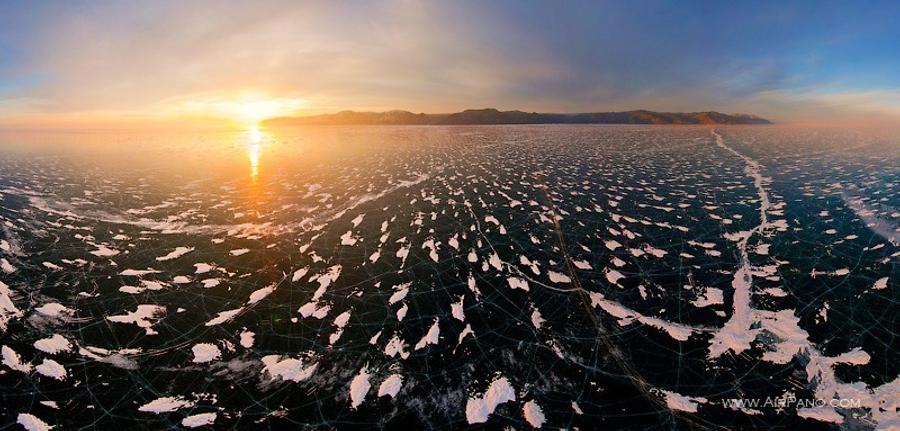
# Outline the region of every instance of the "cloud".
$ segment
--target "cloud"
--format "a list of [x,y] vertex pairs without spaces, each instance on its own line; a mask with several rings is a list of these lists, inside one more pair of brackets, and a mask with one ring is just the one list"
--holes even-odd
[[850,123],[863,125],[900,124],[900,90],[855,91],[849,90],[839,90],[817,87],[792,90],[777,90],[762,92],[754,96],[751,105],[759,107],[763,107],[784,121],[801,121],[811,123]]
[[[90,113],[107,115],[162,116],[184,112],[186,107],[243,98],[250,94],[286,100],[303,100],[303,112],[314,113],[348,109],[407,109],[432,112],[447,112],[470,107],[492,107],[561,112],[644,108],[662,110],[715,110],[756,113],[789,119],[840,111],[838,96],[816,93],[807,72],[798,72],[798,55],[806,39],[801,35],[821,33],[822,29],[759,32],[760,26],[772,24],[790,28],[802,13],[710,6],[702,13],[676,4],[648,2],[638,7],[616,2],[573,2],[560,5],[524,2],[422,2],[398,0],[383,3],[262,1],[229,3],[193,0],[181,2],[95,2],[84,5],[61,4],[54,8],[39,7],[0,22],[19,27],[0,32],[0,47],[13,46],[14,61],[0,62],[0,78],[9,85],[0,86],[0,115],[24,114],[67,115]],[[882,93],[872,90],[843,105],[846,109],[877,109],[886,103]]]
[[28,90],[26,95],[44,110],[62,112],[97,109],[131,111],[149,108],[163,110],[188,99],[236,97],[248,90],[287,97],[302,97],[323,106],[385,106],[390,103],[414,102],[424,108],[444,99],[448,105],[465,102],[458,96],[484,94],[486,102],[515,83],[558,75],[550,59],[532,55],[530,64],[507,63],[499,51],[490,49],[452,24],[434,18],[423,4],[398,3],[382,8],[329,3],[296,5],[292,2],[253,2],[222,8],[213,3],[195,2],[164,9],[155,3],[103,4],[78,13],[64,14],[46,25],[28,62],[32,72],[46,74],[48,79]]

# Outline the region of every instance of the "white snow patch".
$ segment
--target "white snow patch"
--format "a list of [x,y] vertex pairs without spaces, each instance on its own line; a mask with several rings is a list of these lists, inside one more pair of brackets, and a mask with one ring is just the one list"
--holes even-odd
[[8,323],[11,319],[22,317],[22,312],[16,307],[11,298],[12,293],[8,286],[0,280],[0,331],[5,331]]
[[142,304],[137,306],[137,309],[124,315],[107,316],[107,320],[119,323],[129,323],[134,324],[141,328],[145,329],[147,335],[152,335],[156,334],[152,327],[160,314],[164,314],[166,310],[165,306]]
[[395,291],[389,299],[389,304],[394,304],[404,299],[409,291],[409,287],[411,286],[411,282],[405,283],[393,286],[393,288]]
[[498,255],[497,253],[492,253],[490,257],[489,258],[489,264],[497,270],[500,271],[502,268],[502,261]]
[[214,278],[209,278],[211,279],[207,279],[201,280],[201,285],[202,283],[203,288],[212,288],[218,286],[221,282],[221,280]]
[[62,365],[55,361],[51,359],[43,359],[42,363],[35,367],[35,371],[40,374],[49,377],[62,381],[67,377],[67,371]]
[[370,375],[368,372],[367,367],[363,367],[351,382],[350,387],[351,408],[356,409],[364,400],[366,395],[371,387],[369,380]]
[[464,303],[465,295],[460,295],[458,302],[451,304],[451,312],[452,316],[461,322],[465,320],[464,309]]
[[347,232],[340,237],[341,241],[341,245],[352,246],[356,244],[358,240],[358,238],[353,236],[353,232],[349,229]]
[[663,390],[658,391],[662,393],[667,405],[667,407],[673,410],[696,413],[699,405],[707,403],[708,399],[701,397],[690,397],[675,392]]
[[607,267],[606,276],[606,280],[613,284],[618,284],[618,281],[626,277],[620,272],[616,270],[608,269]]
[[280,355],[267,355],[261,359],[265,366],[263,372],[268,374],[272,380],[279,378],[285,380],[290,380],[294,382],[298,382],[309,378],[315,371],[318,364],[314,363],[310,365],[306,365],[302,360],[294,358],[281,359]]
[[415,345],[414,350],[419,350],[431,344],[438,344],[439,340],[439,319],[435,318],[433,325],[429,329],[425,336]]
[[654,317],[643,315],[616,302],[605,299],[602,294],[595,292],[590,292],[589,295],[593,306],[598,306],[606,312],[619,320],[620,326],[626,326],[633,321],[637,321],[645,325],[659,329],[665,332],[674,339],[681,341],[686,341],[696,330],[692,327],[668,321]]
[[591,270],[593,269],[589,262],[586,260],[573,260],[572,262],[575,267],[582,270]]
[[361,214],[360,214],[352,220],[351,221],[354,227],[358,227],[359,225],[363,220],[365,216],[365,214],[363,213]]
[[318,282],[320,286],[314,293],[312,299],[314,301],[318,300],[325,292],[330,285],[339,278],[342,270],[342,265],[333,265],[327,269],[322,273],[315,276],[314,277]]
[[571,283],[571,278],[564,274],[552,271],[548,271],[548,276],[551,282],[558,283]]
[[119,254],[118,250],[113,249],[101,244],[99,245],[95,244],[97,249],[89,253],[93,255],[99,257],[110,257]]
[[401,374],[392,374],[387,378],[383,381],[379,387],[378,393],[378,397],[387,396],[394,398],[399,392],[402,386],[403,380]]
[[20,413],[17,417],[17,423],[23,426],[26,431],[48,431],[55,427],[51,426],[37,417],[27,413]]
[[58,334],[55,334],[51,337],[42,339],[35,341],[34,346],[36,349],[49,354],[56,354],[62,352],[67,352],[71,350],[73,346],[66,338]]
[[50,317],[58,317],[62,314],[72,314],[74,311],[58,303],[52,302],[53,303],[48,303],[36,308],[34,310],[43,315]]
[[457,345],[461,344],[463,340],[466,336],[470,335],[474,336],[475,334],[473,330],[472,329],[470,324],[467,324],[465,328],[461,331],[458,337],[458,343]]
[[406,359],[410,354],[404,350],[406,346],[402,339],[395,335],[389,341],[385,347],[384,352],[388,357],[393,357],[399,354],[401,358]]
[[272,283],[272,285],[262,288],[252,292],[247,303],[249,306],[256,303],[268,296],[275,290],[276,285]]
[[192,350],[194,357],[192,362],[197,363],[206,363],[218,359],[221,355],[221,351],[216,345],[209,343],[198,343],[193,346]]
[[582,415],[583,413],[582,409],[580,407],[576,401],[572,401],[571,406],[574,412],[579,415]]
[[533,310],[531,316],[531,321],[535,328],[539,329],[544,321],[545,321],[542,317],[540,312],[537,308],[533,308]]
[[179,396],[177,397],[162,397],[145,404],[138,408],[139,411],[144,412],[149,412],[158,414],[161,413],[173,412],[180,409],[192,407],[194,406],[194,402],[187,400]]
[[195,274],[202,274],[210,272],[211,270],[215,268],[215,267],[209,264],[205,263],[197,263],[193,265],[195,268]]
[[210,412],[208,413],[202,413],[189,416],[185,417],[181,423],[183,427],[190,428],[195,428],[203,426],[212,425],[215,421],[217,417],[217,412]]
[[8,260],[4,258],[0,258],[0,270],[5,273],[10,274],[17,271],[17,268],[12,265]]
[[485,394],[481,397],[469,398],[466,405],[466,413],[468,424],[484,423],[499,405],[511,401],[515,401],[515,392],[508,380],[504,377],[499,377],[491,383]]
[[175,259],[184,255],[194,250],[194,247],[177,247],[172,251],[165,256],[157,257],[156,260],[159,261],[166,261]]
[[712,305],[717,305],[724,304],[724,295],[722,290],[717,288],[711,287],[707,287],[704,292],[702,296],[699,297],[691,303],[697,307],[704,307]]
[[291,281],[296,282],[306,275],[309,269],[309,267],[305,267],[303,268],[298,269],[293,273]]
[[236,309],[223,311],[218,313],[216,317],[212,319],[205,323],[205,326],[213,326],[221,324],[230,321],[245,309],[242,307]]
[[397,311],[396,316],[398,320],[398,321],[402,321],[405,317],[408,311],[408,306],[405,302],[402,307]]
[[152,269],[153,268],[149,268],[145,270],[126,269],[118,274],[125,276],[131,276],[140,277],[151,274],[160,273],[160,271]]
[[30,373],[32,369],[32,365],[29,363],[22,360],[18,353],[8,346],[5,345],[0,348],[0,353],[2,353],[2,364],[7,367],[15,371],[26,373]]
[[521,278],[515,277],[508,277],[507,280],[509,287],[513,289],[521,289],[527,291],[529,290],[529,286],[527,281]]
[[255,341],[255,333],[248,330],[243,330],[240,335],[240,345],[245,348],[249,349],[254,345]]
[[545,421],[545,417],[541,408],[535,401],[531,400],[526,403],[523,408],[523,413],[527,422],[534,428],[541,428]]

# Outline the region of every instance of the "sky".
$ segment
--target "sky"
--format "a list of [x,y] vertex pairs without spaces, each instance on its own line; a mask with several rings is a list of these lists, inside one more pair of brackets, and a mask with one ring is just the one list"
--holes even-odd
[[545,112],[581,112],[644,109],[663,111],[705,111],[753,113],[781,122],[900,120],[900,1],[827,2],[625,1],[371,1],[310,2],[265,0],[249,2],[191,0],[139,2],[71,1],[28,2],[0,0],[0,127],[36,128],[191,121],[200,122],[222,118],[249,121],[276,115],[308,115],[346,110],[403,110],[438,113],[488,107]]

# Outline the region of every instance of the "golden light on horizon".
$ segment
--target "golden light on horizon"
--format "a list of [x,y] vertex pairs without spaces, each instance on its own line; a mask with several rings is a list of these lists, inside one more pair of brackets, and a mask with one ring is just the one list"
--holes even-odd
[[264,120],[281,116],[287,116],[296,114],[298,110],[306,106],[306,100],[299,98],[272,98],[256,95],[246,95],[233,99],[191,100],[183,103],[179,110],[197,115],[219,117],[233,121],[243,128],[250,130],[255,129],[257,136],[259,133],[259,125]]

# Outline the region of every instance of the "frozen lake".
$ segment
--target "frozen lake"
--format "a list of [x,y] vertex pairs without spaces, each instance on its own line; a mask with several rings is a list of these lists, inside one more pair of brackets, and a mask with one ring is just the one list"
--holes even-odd
[[453,429],[482,422],[491,427],[607,428],[750,427],[886,429],[899,426],[900,303],[900,139],[852,130],[766,127],[614,126],[491,126],[487,127],[309,127],[278,133],[223,134],[7,133],[0,135],[0,415],[3,425],[35,419],[65,429],[88,427],[338,427],[402,426]]

